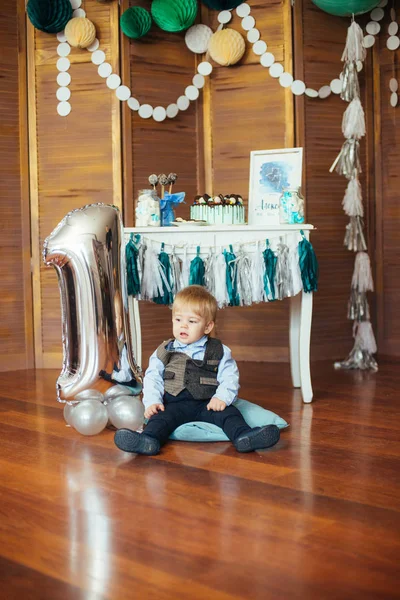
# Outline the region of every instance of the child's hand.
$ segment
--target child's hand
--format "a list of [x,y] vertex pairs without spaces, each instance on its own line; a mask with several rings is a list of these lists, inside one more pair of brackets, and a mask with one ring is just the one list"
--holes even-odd
[[153,404],[146,408],[144,414],[145,418],[148,419],[152,416],[158,413],[158,411],[164,411],[165,409],[164,405],[161,403],[157,403],[159,404]]
[[207,410],[222,411],[227,407],[226,403],[216,397],[213,397],[207,405]]

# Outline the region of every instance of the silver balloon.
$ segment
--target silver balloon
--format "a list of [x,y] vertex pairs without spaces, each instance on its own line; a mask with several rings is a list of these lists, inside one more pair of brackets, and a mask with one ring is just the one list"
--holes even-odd
[[92,388],[104,391],[105,381],[136,384],[135,380],[141,382],[141,372],[134,359],[128,313],[128,303],[122,219],[116,206],[101,204],[93,204],[73,211],[66,215],[44,243],[43,256],[45,264],[54,266],[57,272],[61,297],[63,357],[62,371],[57,381],[57,399],[61,401],[76,396],[80,391]]
[[75,399],[76,400],[82,401],[88,399],[94,399],[98,400],[102,402],[104,398],[103,394],[98,390],[94,389],[88,389],[83,391],[76,394]]
[[101,432],[106,427],[108,420],[107,408],[98,400],[90,400],[90,399],[81,402],[74,407],[70,417],[71,425],[80,433],[84,435],[95,435]]
[[68,425],[72,426],[72,413],[76,405],[72,405],[67,403],[64,406],[63,415],[65,420]]
[[123,428],[127,428],[132,430],[136,430],[142,427],[144,422],[144,406],[138,398],[131,396],[120,396],[110,402],[107,406],[109,420],[113,426],[118,429]]
[[114,385],[107,390],[104,395],[104,404],[106,405],[110,403],[111,401],[120,396],[132,396],[136,395],[128,387],[120,385]]

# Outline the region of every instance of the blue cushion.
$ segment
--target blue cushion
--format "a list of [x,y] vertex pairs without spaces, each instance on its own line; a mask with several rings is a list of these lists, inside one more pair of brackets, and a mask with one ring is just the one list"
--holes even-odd
[[[205,442],[229,441],[222,429],[216,425],[204,422],[192,422],[180,426],[171,434],[170,439],[182,441]],[[275,424],[281,429],[288,427],[288,423],[276,414],[257,405],[248,401],[241,399],[237,399],[233,405],[237,407],[250,427],[255,427]]]

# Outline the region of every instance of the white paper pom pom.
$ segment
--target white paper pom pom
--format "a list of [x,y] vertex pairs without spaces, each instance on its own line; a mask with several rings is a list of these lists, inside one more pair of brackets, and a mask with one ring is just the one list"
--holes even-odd
[[206,25],[202,24],[198,24],[193,26],[188,29],[185,35],[185,42],[188,49],[197,54],[201,54],[206,52],[209,44],[210,39],[213,34],[211,28]]

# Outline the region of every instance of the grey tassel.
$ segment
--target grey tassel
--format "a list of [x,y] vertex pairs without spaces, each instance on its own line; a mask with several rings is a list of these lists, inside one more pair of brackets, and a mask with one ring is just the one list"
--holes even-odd
[[349,222],[346,227],[346,231],[344,240],[344,244],[348,250],[357,252],[361,251],[365,251],[367,247],[363,231],[364,226],[363,221],[360,217],[351,217]]
[[275,279],[276,283],[277,297],[280,300],[294,295],[292,274],[289,259],[289,247],[281,241],[277,247],[277,262]]

